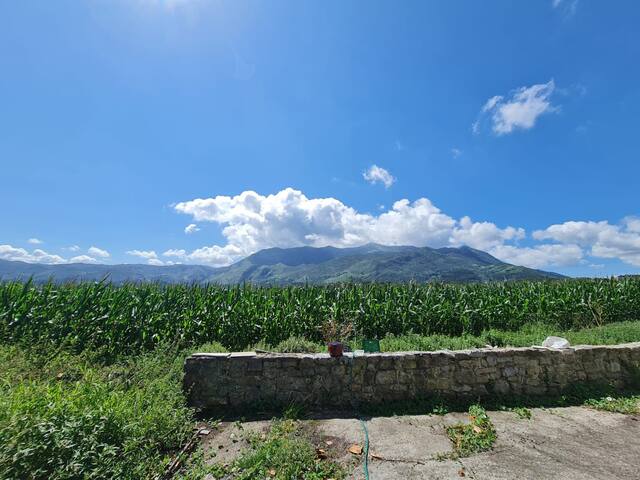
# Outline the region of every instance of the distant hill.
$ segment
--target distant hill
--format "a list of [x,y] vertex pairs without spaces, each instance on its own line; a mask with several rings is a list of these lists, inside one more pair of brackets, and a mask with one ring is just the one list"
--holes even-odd
[[287,285],[308,283],[323,284],[342,282],[393,282],[397,283],[413,281],[421,283],[433,281],[456,282],[476,282],[564,278],[558,274],[521,267],[502,262],[487,253],[467,247],[434,249],[426,247],[368,245],[350,248],[321,247],[274,248],[262,250],[228,267],[217,268],[195,265],[156,266],[133,264],[107,265],[77,264],[46,265],[0,260],[0,280],[9,280],[33,278],[35,282],[45,282],[52,279],[57,282],[101,280],[106,277],[114,283],[135,282],[183,283],[209,283],[230,284],[243,283]]

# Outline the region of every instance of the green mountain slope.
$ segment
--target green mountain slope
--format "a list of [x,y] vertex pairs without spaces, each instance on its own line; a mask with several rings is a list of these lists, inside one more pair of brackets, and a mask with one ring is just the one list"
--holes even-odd
[[246,283],[284,285],[309,283],[324,284],[339,282],[424,282],[435,281],[458,282],[481,282],[510,280],[562,278],[562,275],[511,265],[500,261],[484,252],[467,247],[434,249],[426,247],[369,245],[351,248],[325,247],[321,248],[303,247],[285,249],[273,248],[260,251],[228,267],[217,268],[195,265],[151,266],[147,265],[97,265],[79,264],[57,265],[40,265],[0,260],[0,280],[25,279],[32,278],[37,282],[45,282],[52,278],[56,282],[99,280],[106,278],[115,283],[147,281],[165,283],[216,283],[225,284]]
[[216,280],[221,283],[298,284],[308,283],[363,282],[426,282],[431,281],[476,282],[530,279],[562,278],[562,275],[511,265],[500,261],[484,252],[467,247],[434,249],[426,247],[387,247],[376,245],[367,245],[363,247],[340,249],[330,247],[320,248],[304,247],[289,249],[270,249],[259,252],[217,273]]

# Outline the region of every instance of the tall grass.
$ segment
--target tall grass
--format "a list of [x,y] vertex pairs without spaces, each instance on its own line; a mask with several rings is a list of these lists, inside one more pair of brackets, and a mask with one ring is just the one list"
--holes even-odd
[[289,287],[205,286],[134,284],[115,286],[104,282],[60,285],[51,283],[39,286],[31,283],[0,283],[0,343],[17,344],[37,343],[78,349],[103,348],[112,353],[132,353],[152,349],[158,344],[171,342],[181,347],[216,341],[231,349],[240,349],[262,342],[275,345],[293,336],[303,337],[313,341],[321,340],[320,326],[329,319],[352,326],[357,335],[380,337],[410,333],[422,335],[477,335],[489,329],[512,331],[531,323],[542,323],[566,330],[640,318],[640,278],[626,278],[457,285],[453,284],[399,285],[375,284]]

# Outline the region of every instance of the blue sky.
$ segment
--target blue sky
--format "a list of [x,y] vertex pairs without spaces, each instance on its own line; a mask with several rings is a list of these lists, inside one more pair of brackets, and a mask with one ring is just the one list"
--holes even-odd
[[640,112],[640,4],[634,1],[592,2],[586,0],[413,2],[136,0],[0,2],[0,162],[1,186],[0,258],[50,263],[75,261],[226,264],[267,246],[322,245],[350,246],[368,242],[441,246],[469,244],[510,262],[576,275],[601,275],[640,272],[640,148],[637,137]]

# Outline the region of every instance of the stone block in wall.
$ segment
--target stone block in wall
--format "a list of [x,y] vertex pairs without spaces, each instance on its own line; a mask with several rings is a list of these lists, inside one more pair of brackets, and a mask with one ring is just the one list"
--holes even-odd
[[380,370],[375,376],[375,383],[378,385],[394,385],[397,381],[397,372],[394,370]]

